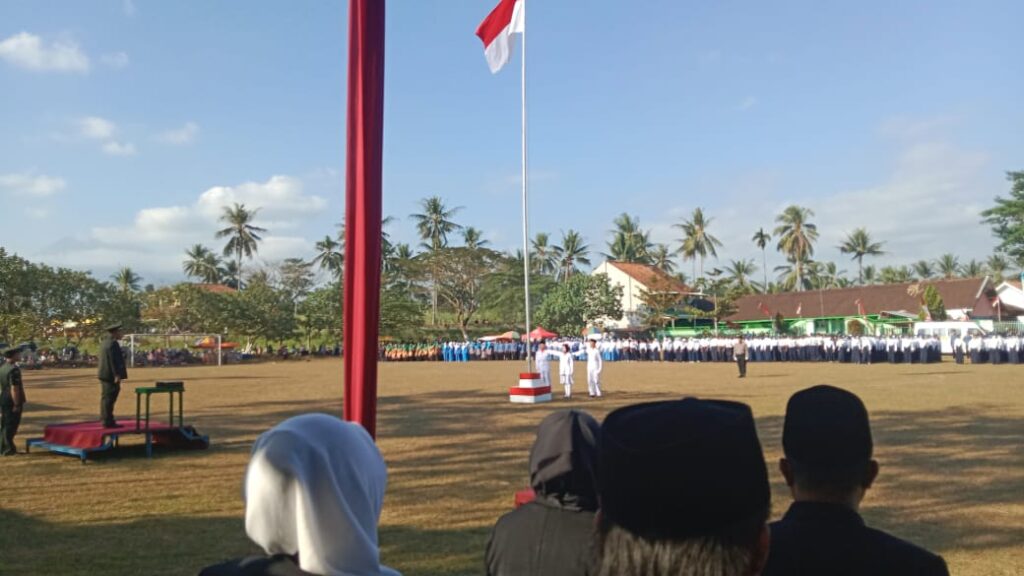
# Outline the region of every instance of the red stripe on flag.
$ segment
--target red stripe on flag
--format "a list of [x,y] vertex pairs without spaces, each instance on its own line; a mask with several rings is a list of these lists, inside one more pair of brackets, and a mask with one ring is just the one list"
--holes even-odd
[[488,47],[494,40],[511,22],[514,9],[517,0],[501,0],[499,3],[478,27],[476,34],[482,41],[485,47]]
[[540,396],[551,393],[551,386],[544,386],[546,387],[530,388],[523,388],[515,387],[509,388],[509,395],[528,396]]

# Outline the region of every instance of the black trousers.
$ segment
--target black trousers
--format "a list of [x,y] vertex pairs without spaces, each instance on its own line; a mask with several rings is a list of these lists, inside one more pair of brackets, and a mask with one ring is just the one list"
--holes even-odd
[[111,426],[116,424],[114,413],[114,407],[121,389],[120,384],[101,380],[101,391],[100,420],[105,425]]
[[739,371],[739,375],[741,378],[746,376],[747,358],[745,354],[739,354],[735,356],[735,357]]
[[17,451],[14,439],[20,425],[22,415],[21,411],[15,412],[12,405],[0,406],[0,454],[5,455],[15,454]]

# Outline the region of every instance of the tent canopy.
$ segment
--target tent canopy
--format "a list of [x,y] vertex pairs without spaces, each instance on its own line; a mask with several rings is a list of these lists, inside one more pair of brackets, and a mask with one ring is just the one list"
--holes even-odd
[[557,337],[558,335],[543,328],[539,326],[529,333],[529,338],[532,340],[539,340]]
[[515,331],[509,331],[504,333],[496,335],[481,337],[479,341],[489,342],[496,341],[514,341],[520,339],[520,334]]

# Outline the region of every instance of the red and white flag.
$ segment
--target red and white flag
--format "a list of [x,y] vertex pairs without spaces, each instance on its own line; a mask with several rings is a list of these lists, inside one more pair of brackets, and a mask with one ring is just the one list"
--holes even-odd
[[763,302],[763,301],[758,303],[758,307],[760,311],[766,315],[766,316],[771,317],[771,313],[767,306],[766,306]]
[[798,316],[801,315],[802,311],[802,302],[799,302],[797,307],[796,309],[796,313]]
[[485,57],[492,73],[496,73],[509,61],[514,45],[514,33],[524,34],[525,24],[525,0],[500,0],[500,2],[484,20],[477,29],[476,34],[483,42],[485,49]]
[[861,316],[866,316],[866,313],[864,305],[861,299],[860,300],[859,298],[855,300],[855,304],[857,305],[858,310],[858,314]]

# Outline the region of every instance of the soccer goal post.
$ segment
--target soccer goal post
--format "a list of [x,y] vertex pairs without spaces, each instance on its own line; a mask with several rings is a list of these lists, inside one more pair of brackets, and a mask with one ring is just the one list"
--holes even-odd
[[210,350],[211,345],[216,350],[217,366],[223,366],[223,341],[222,334],[206,333],[185,334],[177,333],[160,333],[152,334],[134,333],[128,335],[130,352],[129,357],[130,367],[135,368],[136,344],[143,344],[152,340],[161,340],[167,344],[173,339],[180,339],[183,343],[185,349],[199,348],[205,350]]

